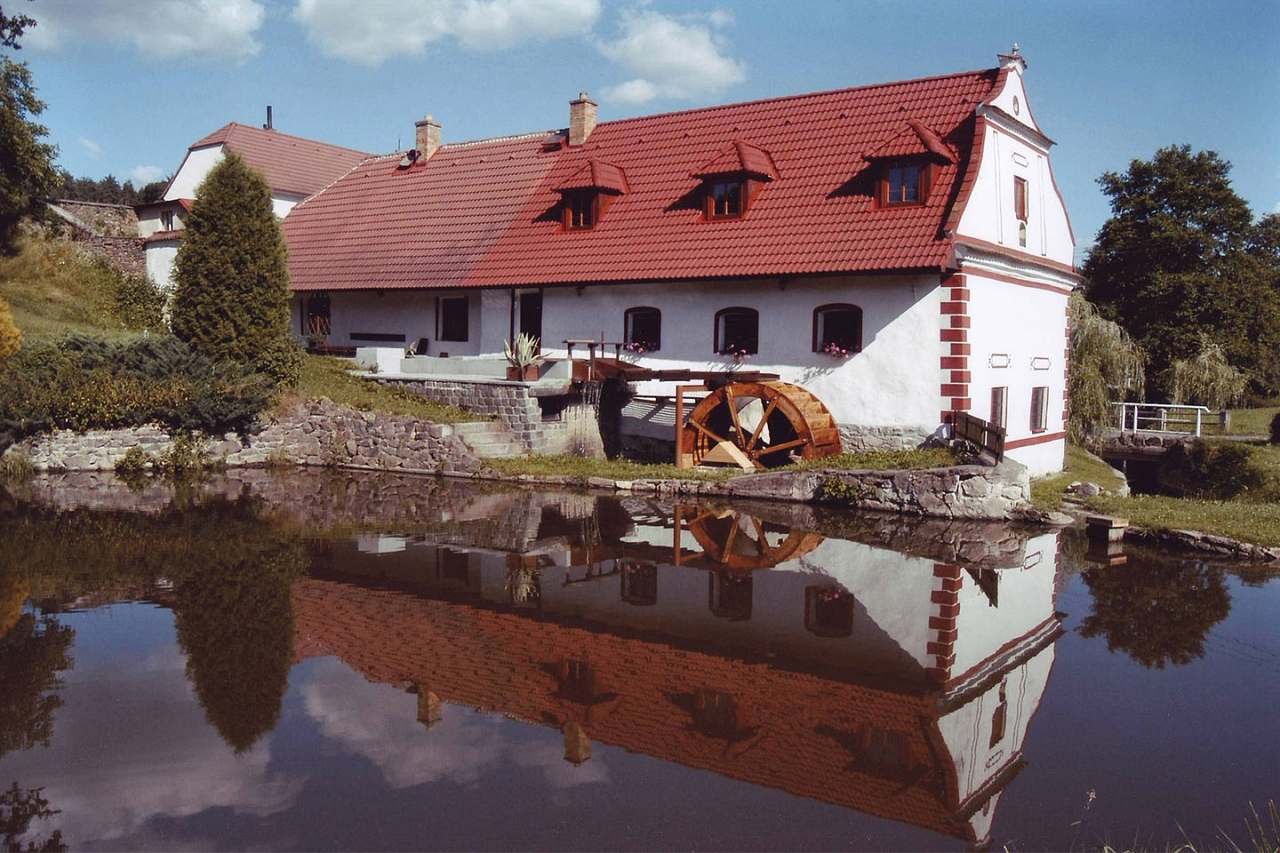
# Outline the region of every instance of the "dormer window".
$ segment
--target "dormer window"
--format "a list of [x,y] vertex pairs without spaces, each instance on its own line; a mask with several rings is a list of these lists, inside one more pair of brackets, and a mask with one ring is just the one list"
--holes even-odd
[[777,170],[770,155],[763,149],[745,142],[734,142],[691,176],[703,180],[704,218],[708,220],[742,219],[765,185],[778,177]]
[[556,189],[561,195],[562,224],[565,230],[590,230],[596,227],[613,201],[628,191],[629,187],[623,169],[608,163],[592,159],[584,164]]
[[957,162],[955,154],[937,133],[922,122],[914,119],[907,119],[873,151],[865,156],[865,160],[873,165],[876,183],[875,204],[881,208],[901,207],[925,204],[940,167]]

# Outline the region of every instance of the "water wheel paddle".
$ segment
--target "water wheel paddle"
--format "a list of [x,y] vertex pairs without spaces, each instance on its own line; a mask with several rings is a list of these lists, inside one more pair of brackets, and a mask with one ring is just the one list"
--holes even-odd
[[795,529],[732,510],[703,512],[688,523],[688,528],[701,547],[710,567],[742,571],[771,568],[789,560],[798,559],[811,551],[824,541],[823,535]]
[[838,428],[831,414],[819,399],[802,387],[778,381],[732,381],[714,390],[694,407],[680,432],[680,466],[685,467],[708,464],[734,465],[749,471],[781,466],[798,459],[811,459],[840,454],[841,448]]

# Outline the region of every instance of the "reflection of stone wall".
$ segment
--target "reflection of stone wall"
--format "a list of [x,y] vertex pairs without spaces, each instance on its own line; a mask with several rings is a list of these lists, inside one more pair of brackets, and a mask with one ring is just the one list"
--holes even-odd
[[[458,474],[478,470],[479,462],[450,426],[426,423],[411,417],[359,411],[322,400],[300,404],[279,418],[268,423],[262,431],[246,439],[230,434],[222,438],[204,438],[204,444],[212,458],[231,466],[253,466],[273,463],[384,469],[404,469],[422,472]],[[156,457],[173,447],[173,437],[157,425],[130,429],[96,430],[81,433],[65,430],[31,437],[5,452],[25,454],[37,470],[111,470],[133,447]]]

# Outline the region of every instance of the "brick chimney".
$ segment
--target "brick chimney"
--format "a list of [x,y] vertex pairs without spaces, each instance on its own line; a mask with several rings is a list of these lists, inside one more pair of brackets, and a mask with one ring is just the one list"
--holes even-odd
[[428,114],[424,119],[415,122],[416,133],[415,140],[415,147],[419,152],[422,159],[429,158],[441,145],[441,125],[433,119],[432,115]]
[[584,144],[597,124],[598,110],[598,104],[589,98],[588,93],[582,90],[576,100],[570,101],[569,146],[578,146]]

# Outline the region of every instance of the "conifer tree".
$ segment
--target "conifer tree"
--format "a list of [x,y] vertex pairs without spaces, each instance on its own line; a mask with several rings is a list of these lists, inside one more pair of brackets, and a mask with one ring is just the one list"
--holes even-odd
[[234,154],[229,154],[212,170],[199,188],[175,262],[174,278],[176,283],[172,314],[173,334],[190,343],[193,349],[216,361],[230,361],[248,366],[285,385],[297,381],[301,356],[289,329],[289,284],[285,243],[272,210],[271,193],[264,179]]
[[15,322],[8,304],[0,297],[0,361],[17,353],[21,346],[22,335]]

